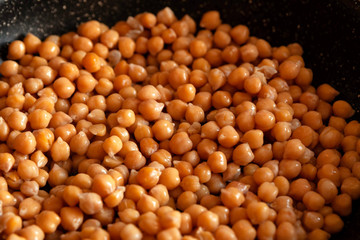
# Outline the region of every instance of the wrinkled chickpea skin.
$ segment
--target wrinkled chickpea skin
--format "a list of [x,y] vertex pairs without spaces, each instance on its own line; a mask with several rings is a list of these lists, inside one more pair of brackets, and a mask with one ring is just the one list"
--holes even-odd
[[342,100],[333,101],[339,92],[329,85],[311,86],[313,75],[312,70],[304,67],[303,48],[297,43],[275,47],[265,40],[251,36],[249,28],[244,25],[231,26],[223,23],[218,11],[205,12],[199,23],[200,30],[196,33],[196,22],[189,16],[178,19],[169,7],[156,13],[142,13],[109,27],[95,20],[82,23],[77,30],[60,36],[52,35],[43,41],[30,33],[22,40],[16,40],[9,45],[7,59],[0,66],[0,235],[7,239],[132,239],[325,239],[342,230],[344,223],[341,217],[351,214],[352,200],[360,198],[360,123],[355,120],[346,122],[355,112],[349,103]]

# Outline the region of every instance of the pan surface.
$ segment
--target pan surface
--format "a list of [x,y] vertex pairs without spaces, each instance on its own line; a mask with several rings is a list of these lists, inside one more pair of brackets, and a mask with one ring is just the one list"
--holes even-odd
[[[182,0],[177,1],[171,0],[160,1],[142,0],[128,1],[120,0],[116,1],[106,0],[81,0],[76,2],[69,0],[40,1],[30,0],[0,0],[0,61],[5,59],[8,43],[14,40],[23,38],[27,33],[31,32],[41,38],[51,34],[60,34],[70,31],[75,30],[79,23],[91,19],[96,19],[111,26],[118,21],[145,11],[156,12],[167,6],[173,9],[178,17],[188,14],[198,20],[203,12],[210,10],[219,10],[224,23],[229,23],[233,25],[244,24],[249,27],[251,35],[263,38],[269,41],[273,46],[286,45],[293,42],[299,42],[304,48],[304,57],[306,65],[314,71],[314,79],[313,83],[315,86],[325,82],[329,83],[342,93],[337,98],[349,101],[357,111],[353,119],[359,119],[360,101],[360,64],[360,2],[356,0],[322,1],[314,1],[306,0],[292,1],[280,0],[276,1],[256,0],[241,1],[231,0],[214,1]],[[358,201],[353,203],[353,212],[351,216],[344,219],[345,226],[343,231],[331,239],[360,239],[360,220],[360,207]]]

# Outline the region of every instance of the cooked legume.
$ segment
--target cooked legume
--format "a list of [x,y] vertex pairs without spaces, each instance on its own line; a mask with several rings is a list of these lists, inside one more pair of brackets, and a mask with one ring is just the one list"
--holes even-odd
[[196,32],[196,22],[188,14],[179,20],[169,7],[156,13],[142,13],[119,22],[111,28],[95,20],[80,24],[76,32],[50,36],[43,41],[30,33],[22,40],[16,40],[9,45],[7,58],[0,67],[0,166],[0,234],[8,239],[45,239],[81,239],[196,239],[328,239],[330,235],[341,231],[344,225],[341,217],[351,214],[353,200],[360,198],[360,123],[356,120],[346,123],[356,112],[350,104],[342,100],[333,101],[339,92],[326,83],[316,88],[311,86],[313,71],[305,66],[302,47],[297,43],[275,47],[265,40],[250,35],[250,30],[244,25],[231,26],[223,23],[219,12],[214,10],[204,14],[199,23],[201,30]]

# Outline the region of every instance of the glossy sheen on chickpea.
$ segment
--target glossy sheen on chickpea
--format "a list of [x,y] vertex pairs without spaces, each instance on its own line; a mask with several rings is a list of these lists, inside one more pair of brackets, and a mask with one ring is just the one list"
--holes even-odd
[[198,25],[189,14],[179,19],[170,8],[164,8],[156,14],[146,12],[116,23],[112,28],[95,20],[80,24],[76,31],[58,35],[51,35],[42,40],[30,33],[22,40],[16,40],[9,44],[7,59],[0,66],[0,233],[5,239],[185,239],[326,239],[342,230],[344,223],[341,217],[351,214],[353,200],[360,198],[360,124],[357,120],[347,121],[355,112],[349,103],[335,98],[340,93],[326,82],[316,88],[311,85],[313,74],[302,58],[303,50],[299,43],[275,47],[265,40],[251,35],[249,28],[242,24],[232,26],[222,22],[220,13],[214,10],[204,13]]

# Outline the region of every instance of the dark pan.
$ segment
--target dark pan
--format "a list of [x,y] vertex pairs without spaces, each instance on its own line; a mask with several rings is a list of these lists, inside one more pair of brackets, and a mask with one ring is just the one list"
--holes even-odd
[[[329,83],[341,92],[339,99],[344,99],[350,102],[356,109],[356,113],[353,118],[359,120],[360,100],[360,64],[360,2],[356,0],[338,0],[320,1],[303,0],[295,1],[279,0],[275,1],[259,0],[250,0],[246,1],[238,0],[205,1],[167,0],[162,1],[144,0],[127,1],[121,0],[114,1],[106,0],[81,0],[77,2],[69,0],[40,1],[11,0],[0,0],[0,56],[5,60],[8,43],[16,39],[20,39],[30,32],[42,38],[50,34],[60,34],[73,30],[81,22],[91,19],[96,19],[109,25],[113,25],[117,20],[124,20],[128,17],[144,11],[156,12],[169,5],[179,17],[186,13],[198,20],[203,12],[216,9],[220,11],[223,22],[233,24],[246,24],[250,29],[252,35],[264,38],[274,46],[283,45],[294,42],[298,42],[304,47],[304,58],[307,66],[314,71],[314,86],[325,82]],[[345,218],[345,226],[343,231],[331,239],[360,239],[360,207],[357,200],[353,205],[353,212],[351,216]]]

